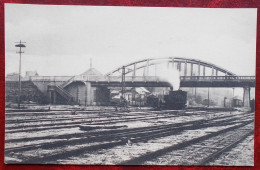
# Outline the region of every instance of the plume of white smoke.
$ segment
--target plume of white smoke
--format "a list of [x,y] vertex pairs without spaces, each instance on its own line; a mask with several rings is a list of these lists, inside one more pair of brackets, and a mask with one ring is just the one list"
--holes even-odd
[[180,86],[180,73],[176,68],[172,68],[166,69],[168,68],[164,68],[160,70],[160,72],[159,77],[163,80],[169,82],[173,88],[173,90],[179,90]]

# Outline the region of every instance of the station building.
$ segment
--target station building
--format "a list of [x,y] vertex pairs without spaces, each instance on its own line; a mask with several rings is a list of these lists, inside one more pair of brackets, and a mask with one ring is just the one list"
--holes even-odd
[[[28,102],[33,102],[43,104],[77,104],[86,106],[91,105],[107,105],[110,101],[110,90],[106,87],[91,87],[87,82],[83,82],[77,81],[71,83],[65,87],[62,87],[63,84],[67,82],[75,76],[41,76],[35,71],[27,71],[25,77],[21,77],[21,101],[25,103]],[[18,102],[19,81],[19,74],[15,73],[10,73],[12,74],[7,74],[5,82],[5,98],[6,102]],[[79,75],[89,77],[104,77],[96,68],[91,68]]]

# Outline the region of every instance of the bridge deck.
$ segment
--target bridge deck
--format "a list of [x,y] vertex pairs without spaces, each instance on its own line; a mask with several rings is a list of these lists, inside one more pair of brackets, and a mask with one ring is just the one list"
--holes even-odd
[[[248,86],[251,87],[255,87],[255,76],[181,76],[179,81],[181,87],[244,87]],[[74,82],[91,82],[91,86],[105,86],[118,87],[122,86],[122,80],[121,76],[109,76],[105,77],[99,76],[87,76],[79,75],[81,76],[76,76],[69,79],[64,80],[64,87]],[[136,77],[129,76],[125,76],[125,86],[128,87],[171,87],[170,83],[165,79],[159,77],[153,76],[134,76]],[[34,81],[46,81],[47,79],[45,76],[42,80],[40,76],[36,77],[32,77],[31,80]],[[50,81],[54,79],[52,78]]]

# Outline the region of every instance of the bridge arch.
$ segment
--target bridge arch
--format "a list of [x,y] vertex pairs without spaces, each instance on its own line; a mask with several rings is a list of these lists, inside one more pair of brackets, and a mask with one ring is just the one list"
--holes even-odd
[[[125,68],[125,74],[128,75],[132,72],[132,76],[136,76],[137,69],[138,70],[143,69],[143,75],[149,75],[149,69],[151,66],[155,66],[161,64],[166,63],[168,68],[172,67],[180,71],[182,71],[183,76],[205,76],[206,73],[205,70],[211,70],[211,75],[213,76],[216,75],[217,77],[219,72],[227,76],[236,76],[235,74],[223,68],[211,63],[205,61],[194,59],[178,57],[167,57],[165,58],[153,58],[145,59],[133,62],[122,66],[117,68],[114,70],[106,74],[106,76],[112,76],[117,73],[122,71],[123,68]],[[196,67],[197,67],[197,71],[195,74],[194,69]],[[188,71],[188,67],[189,69],[189,74]]]

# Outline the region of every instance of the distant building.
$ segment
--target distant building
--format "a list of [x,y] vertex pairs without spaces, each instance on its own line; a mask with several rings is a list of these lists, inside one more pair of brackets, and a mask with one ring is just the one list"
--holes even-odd
[[[27,81],[32,76],[38,76],[40,75],[36,72],[38,71],[26,71],[26,73],[25,77],[21,76],[21,80]],[[8,74],[7,75],[5,79],[7,80],[5,81],[19,81],[19,74],[17,73],[10,73]]]
[[32,76],[38,76],[40,75],[36,72],[38,71],[26,71],[26,73],[25,78],[28,79]]
[[[19,74],[17,73],[11,73],[7,74],[7,75],[5,79],[5,81],[18,81],[19,79]],[[21,78],[22,78],[22,77],[21,76]]]

